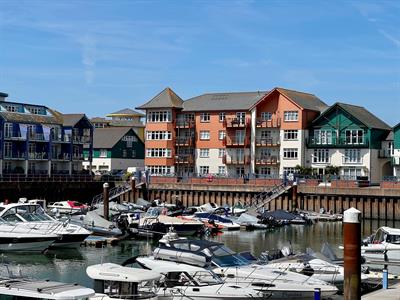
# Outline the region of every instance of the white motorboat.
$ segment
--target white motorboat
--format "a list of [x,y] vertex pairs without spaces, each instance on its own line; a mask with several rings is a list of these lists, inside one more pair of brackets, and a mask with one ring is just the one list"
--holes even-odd
[[87,267],[86,272],[89,277],[94,280],[94,287],[96,294],[89,299],[97,300],[120,299],[138,299],[157,300],[156,288],[155,281],[159,280],[161,276],[160,274],[149,270],[130,268],[111,263],[105,263]]
[[153,251],[154,261],[161,260],[165,260],[185,263],[203,267],[210,266],[218,274],[227,280],[234,282],[243,280],[247,282],[250,281],[253,287],[269,285],[268,289],[272,292],[272,299],[281,299],[289,297],[295,299],[314,299],[314,288],[320,288],[323,297],[328,297],[337,293],[338,289],[334,286],[326,282],[311,277],[286,270],[272,268],[267,265],[260,265],[256,264],[226,247],[221,243],[204,240],[194,240],[178,238],[170,235],[160,240],[160,246]]
[[23,224],[10,224],[2,219],[0,218],[0,252],[7,251],[35,251],[42,252],[45,250],[58,239],[57,235],[42,231],[38,229],[32,229],[28,227]]
[[233,282],[225,282],[214,272],[200,267],[168,261],[162,261],[151,258],[141,257],[136,260],[144,268],[157,272],[163,276],[159,282],[157,294],[159,299],[167,300],[174,299],[209,300],[228,300],[251,299],[270,299],[272,293],[262,287],[254,288],[247,283]]
[[99,214],[100,210],[92,210],[94,211],[89,211],[84,215],[71,215],[68,219],[70,223],[78,225],[83,227],[87,230],[92,231],[93,235],[109,237],[113,237],[122,235],[122,231],[116,227],[114,223],[107,220]]
[[366,257],[366,260],[372,262],[380,263],[400,262],[400,229],[387,227],[380,227],[372,237],[365,245],[361,247],[362,256]]
[[93,289],[88,288],[74,284],[69,284],[60,282],[48,281],[37,281],[22,279],[13,279],[0,279],[0,299],[40,299],[71,300],[76,299],[78,300],[87,299],[95,294]]
[[61,201],[57,202],[51,203],[47,206],[49,210],[53,210],[56,212],[67,214],[75,213],[83,211],[86,211],[88,208],[88,206],[79,202],[75,201]]
[[59,238],[50,246],[53,247],[72,248],[79,247],[82,242],[91,234],[91,232],[78,225],[67,222],[61,222],[53,218],[46,213],[40,204],[20,203],[16,203],[12,204],[0,204],[0,217],[6,221],[12,223],[21,223],[30,228],[38,229],[45,232],[57,235]]

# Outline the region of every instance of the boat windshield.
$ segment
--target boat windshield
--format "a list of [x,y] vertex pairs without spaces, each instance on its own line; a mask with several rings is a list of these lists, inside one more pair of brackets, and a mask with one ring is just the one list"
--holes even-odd
[[146,217],[157,217],[161,214],[160,213],[159,209],[155,208],[149,208],[147,212],[146,213]]
[[53,219],[45,213],[44,209],[39,205],[22,205],[13,208],[8,211],[4,214],[8,216],[12,214],[16,214],[28,222],[45,221],[53,221]]
[[231,250],[223,245],[216,245],[205,249],[210,251],[212,255],[212,262],[219,267],[229,267],[242,266],[249,265],[251,262]]

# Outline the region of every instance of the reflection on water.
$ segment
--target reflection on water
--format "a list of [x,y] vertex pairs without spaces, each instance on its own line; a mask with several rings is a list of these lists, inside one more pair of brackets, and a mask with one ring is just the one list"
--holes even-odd
[[[157,244],[144,241],[125,241],[114,247],[106,247],[101,249],[93,247],[83,247],[77,250],[52,250],[44,254],[12,254],[8,253],[1,255],[0,260],[9,263],[12,270],[15,274],[20,270],[24,276],[40,279],[49,279],[80,284],[91,287],[93,282],[86,276],[85,270],[87,266],[104,262],[120,263],[133,256],[149,254]],[[322,244],[327,241],[332,247],[339,257],[343,255],[337,246],[342,244],[342,223],[318,223],[311,226],[294,225],[284,227],[269,231],[259,231],[247,232],[243,231],[227,232],[209,239],[223,242],[236,251],[250,251],[257,255],[264,251],[281,248],[291,242],[295,251],[304,251],[309,247],[316,251],[320,251]],[[362,224],[363,236],[369,235],[380,226],[388,225],[388,226],[400,228],[400,222],[384,224],[377,221],[366,221]],[[6,276],[6,268],[0,268],[0,277]]]

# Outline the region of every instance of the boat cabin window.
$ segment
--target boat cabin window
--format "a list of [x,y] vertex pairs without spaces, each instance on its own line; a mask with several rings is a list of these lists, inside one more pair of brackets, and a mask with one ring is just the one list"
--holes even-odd
[[129,299],[134,299],[138,294],[138,288],[137,283],[127,282],[108,281],[104,281],[104,291],[100,292],[106,294],[112,298],[118,296],[118,298]]
[[216,245],[204,250],[210,250],[213,256],[212,261],[216,266],[221,267],[225,267],[240,266],[249,265],[250,261],[247,260],[243,257],[237,254],[230,249],[226,247],[223,245]]
[[3,219],[8,222],[23,222],[23,221],[17,214],[16,206],[4,212],[4,214],[2,216]]
[[170,287],[181,286],[193,286],[197,285],[189,274],[185,272],[177,271],[179,272],[168,272],[165,276],[165,280],[164,282],[167,287],[172,288]]
[[196,251],[200,249],[200,246],[189,242],[178,242],[180,243],[175,243],[174,242],[173,247],[177,249],[184,250]]
[[394,244],[400,244],[400,235],[389,235],[391,234],[387,235],[387,237],[386,242]]

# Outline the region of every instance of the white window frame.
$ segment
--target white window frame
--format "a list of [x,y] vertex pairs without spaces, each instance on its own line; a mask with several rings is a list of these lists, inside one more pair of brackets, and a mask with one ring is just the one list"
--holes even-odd
[[199,139],[202,140],[210,140],[210,131],[208,130],[201,130],[199,135]]
[[314,149],[314,152],[312,156],[312,162],[316,164],[326,164],[330,162],[330,153],[329,149]]
[[343,163],[346,164],[361,164],[362,162],[362,160],[361,149],[345,149],[345,154]]
[[102,158],[107,158],[108,151],[106,150],[108,149],[100,149],[99,152],[99,157]]
[[225,121],[226,115],[226,113],[224,112],[220,112],[219,115],[219,122],[221,122],[221,123]]
[[261,112],[261,120],[264,121],[271,121],[272,119],[272,112]]
[[222,165],[224,166],[218,166],[218,174],[221,175],[226,175],[226,166]]
[[219,140],[224,140],[226,136],[226,131],[224,130],[219,130],[218,137],[219,135]]
[[298,120],[299,112],[297,111],[284,111],[284,121],[287,122],[297,122]]
[[221,158],[225,156],[226,154],[226,149],[224,148],[219,148],[218,157]]
[[200,114],[200,122],[205,123],[211,122],[210,121],[210,113],[209,113],[204,112]]
[[209,158],[209,150],[211,149],[205,148],[201,148],[199,151],[199,157],[202,158]]
[[171,122],[172,118],[172,116],[171,111],[165,110],[167,111],[149,111],[147,114],[147,122],[150,123],[156,123],[167,122]]
[[204,175],[209,174],[209,166],[199,166],[199,174],[200,174]]
[[298,140],[298,130],[284,130],[284,140],[288,141],[292,140],[293,141]]
[[151,158],[171,158],[172,152],[172,150],[167,148],[147,148],[146,151],[146,157]]
[[283,151],[283,159],[288,160],[294,160],[298,159],[298,148],[284,148]]
[[348,129],[346,130],[345,131],[345,140],[346,144],[353,144],[355,145],[360,144],[364,144],[365,138],[364,130],[360,129]]

